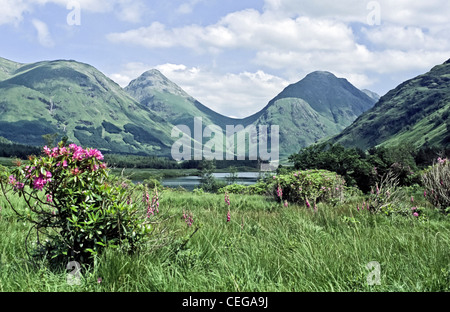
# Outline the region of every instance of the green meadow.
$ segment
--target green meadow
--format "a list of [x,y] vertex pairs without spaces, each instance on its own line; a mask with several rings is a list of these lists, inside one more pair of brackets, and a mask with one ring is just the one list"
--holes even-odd
[[[168,190],[160,191],[160,209],[172,216],[164,226],[170,240],[160,246],[150,242],[131,255],[116,249],[108,249],[89,267],[82,265],[75,284],[69,282],[75,270],[67,266],[54,267],[42,260],[29,258],[25,244],[30,224],[18,219],[8,206],[4,197],[0,196],[0,291],[5,292],[392,292],[445,292],[450,290],[450,223],[447,216],[432,208],[421,196],[422,190],[418,188],[403,188],[405,206],[413,195],[416,205],[422,207],[423,217],[377,214],[355,209],[366,198],[359,193],[346,192],[344,201],[335,205],[318,203],[317,212],[302,205],[290,204],[286,207],[272,198],[258,195],[230,195],[230,207],[224,201],[224,194],[214,194]],[[26,207],[19,197],[12,197],[11,202],[17,210],[25,211]],[[190,214],[193,222],[190,227],[183,217],[183,213]],[[379,267],[367,266],[374,261]],[[227,222],[228,209],[231,217]]]

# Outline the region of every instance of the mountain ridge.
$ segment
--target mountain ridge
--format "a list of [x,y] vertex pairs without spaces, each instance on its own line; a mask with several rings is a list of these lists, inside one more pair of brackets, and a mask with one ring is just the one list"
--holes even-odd
[[337,78],[333,73],[321,71],[311,73],[301,80],[287,87],[275,97],[261,110],[255,114],[241,119],[227,117],[216,112],[201,103],[191,96],[156,69],[149,70],[130,82],[124,89],[91,65],[71,60],[59,60],[22,64],[0,59],[0,70],[6,78],[0,81],[0,136],[19,143],[38,145],[42,143],[41,135],[56,132],[67,135],[77,143],[93,145],[107,151],[140,154],[169,155],[171,146],[176,139],[171,137],[171,129],[176,125],[186,125],[193,130],[194,117],[203,117],[204,126],[214,123],[224,129],[228,125],[258,126],[267,125],[280,125],[280,153],[285,157],[324,137],[336,134],[356,119],[358,114],[373,106],[374,100],[342,78]]
[[354,123],[339,134],[330,139],[329,143],[339,143],[348,147],[358,147],[364,149],[381,145],[388,146],[393,146],[401,144],[406,144],[412,147],[417,148],[437,146],[444,146],[450,142],[450,138],[448,134],[450,127],[450,59],[444,63],[435,66],[428,72],[405,81],[382,97],[372,108],[357,118]]

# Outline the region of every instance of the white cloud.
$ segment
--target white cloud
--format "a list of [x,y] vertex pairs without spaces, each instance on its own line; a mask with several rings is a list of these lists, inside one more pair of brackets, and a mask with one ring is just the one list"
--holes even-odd
[[191,14],[193,11],[195,6],[199,3],[205,1],[203,0],[191,0],[184,3],[183,3],[177,8],[176,12],[180,14]]
[[268,74],[262,71],[220,74],[208,68],[195,67],[191,67],[181,64],[170,64],[172,63],[161,64],[153,67],[142,63],[129,63],[124,65],[121,72],[109,75],[109,77],[124,87],[132,80],[136,78],[144,72],[152,68],[158,69],[164,75],[179,86],[190,95],[205,105],[217,112],[225,115],[239,118],[246,117],[261,110],[264,106],[287,86],[289,82],[279,77]]
[[145,2],[141,0],[0,0],[0,25],[5,24],[14,24],[16,25],[22,21],[25,13],[31,13],[38,6],[44,6],[51,3],[65,8],[69,2],[75,2],[80,5],[81,12],[100,13],[108,13],[115,12],[117,17],[121,20],[129,22],[140,22],[145,13],[148,11]]
[[5,24],[12,24],[16,25],[23,20],[23,14],[30,10],[28,5],[25,1],[17,0],[0,0],[0,25]]
[[48,29],[48,28],[47,24],[37,19],[32,19],[32,23],[35,28],[37,32],[37,37],[40,44],[41,45],[45,47],[52,47],[54,46],[54,42]]
[[430,33],[420,27],[408,26],[387,25],[383,27],[373,28],[366,28],[362,31],[372,43],[380,47],[387,49],[394,49],[403,51],[431,49],[431,48],[436,51],[445,51],[450,49],[450,41],[448,37],[444,37]]
[[[266,0],[264,12],[250,9],[229,13],[213,24],[204,26],[198,25],[189,25],[172,28],[160,22],[154,22],[148,26],[108,35],[111,42],[137,45],[150,49],[172,48],[179,47],[214,56],[221,53],[231,60],[240,51],[246,51],[247,59],[236,58],[236,62],[241,61],[244,68],[249,63],[264,70],[269,69],[276,70],[279,75],[288,80],[294,80],[316,70],[326,70],[347,77],[357,86],[370,88],[372,84],[384,82],[379,80],[380,75],[394,75],[426,70],[450,57],[450,37],[446,34],[450,31],[447,18],[450,14],[450,3],[446,0],[432,0],[425,2],[413,2],[401,0],[395,2],[382,0],[373,2],[379,4],[381,25],[367,25],[368,16],[374,8],[367,5],[372,1],[346,0],[337,2],[332,0],[312,1],[284,0]],[[221,81],[233,78],[239,81],[243,76],[229,76]],[[220,100],[209,97],[214,103]]]
[[240,118],[249,116],[261,110],[273,98],[287,86],[289,82],[279,77],[265,73],[263,71],[220,74],[212,70],[195,67],[187,67],[183,65],[164,64],[155,67],[159,70],[168,78],[176,83],[181,87],[189,94],[198,100],[203,104],[220,113],[226,115]]
[[232,49],[269,50],[309,50],[313,49],[322,50],[332,50],[345,49],[352,46],[354,40],[351,28],[343,23],[327,20],[312,19],[308,17],[300,17],[296,19],[287,18],[277,19],[271,14],[261,14],[255,10],[245,10],[229,14],[215,24],[204,27],[193,25],[169,29],[163,23],[153,22],[149,27],[143,27],[120,33],[112,33],[107,36],[112,41],[118,43],[130,43],[143,46],[150,49],[161,48],[169,48],[178,46],[206,51],[228,50]]

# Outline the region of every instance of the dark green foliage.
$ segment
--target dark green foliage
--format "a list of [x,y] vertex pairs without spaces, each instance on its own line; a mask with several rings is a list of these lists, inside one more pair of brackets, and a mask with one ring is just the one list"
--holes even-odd
[[310,169],[323,169],[335,172],[344,177],[348,185],[357,186],[364,192],[368,193],[378,180],[390,171],[397,175],[401,185],[411,185],[421,181],[417,174],[418,169],[414,157],[414,152],[403,146],[389,149],[383,147],[370,149],[367,154],[356,148],[346,148],[338,144],[333,145],[327,144],[321,144],[302,149],[299,153],[291,156],[289,160],[294,163],[295,169],[301,170]]
[[30,155],[39,155],[41,151],[38,147],[31,146],[13,143],[1,143],[0,141],[0,157],[16,157],[21,159],[25,159]]
[[126,124],[124,127],[125,131],[132,134],[133,135],[135,140],[139,142],[150,144],[155,144],[153,143],[162,144],[162,142],[155,136],[144,129],[136,125],[132,124]]
[[0,119],[0,132],[3,137],[11,141],[16,142],[20,142],[21,144],[39,146],[45,144],[45,141],[42,136],[51,133],[57,133],[58,129],[54,125],[50,124],[44,119],[41,119],[33,121],[28,121],[26,120],[14,122],[5,122]]
[[301,205],[305,205],[309,208],[315,208],[317,203],[322,201],[335,203],[343,200],[345,183],[342,177],[333,172],[331,172],[324,170],[306,170],[304,171],[298,171],[287,174],[275,176],[272,180],[267,183],[269,191],[274,198],[281,202],[295,203]]
[[105,121],[103,121],[102,124],[103,127],[108,133],[115,134],[121,133],[123,131],[120,128],[113,124],[109,122]]

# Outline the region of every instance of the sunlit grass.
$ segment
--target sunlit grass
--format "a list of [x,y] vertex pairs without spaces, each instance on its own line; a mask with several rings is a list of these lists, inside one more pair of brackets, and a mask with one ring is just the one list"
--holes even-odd
[[[450,224],[447,217],[426,207],[427,221],[420,221],[412,217],[373,215],[367,212],[356,212],[356,204],[363,198],[353,197],[335,207],[320,203],[317,213],[302,206],[291,205],[287,208],[272,200],[261,196],[230,195],[231,205],[225,204],[223,195],[163,191],[160,195],[160,209],[169,209],[174,216],[167,226],[176,238],[173,242],[153,251],[146,247],[132,255],[115,250],[109,250],[99,257],[94,267],[82,269],[80,284],[71,286],[66,282],[70,271],[63,267],[52,270],[43,262],[30,262],[24,247],[25,237],[30,225],[16,219],[1,196],[0,230],[2,237],[0,241],[0,291],[162,291],[166,292],[191,291],[212,291],[216,292],[243,291],[253,292],[280,291],[288,292],[297,291],[448,291],[450,273]],[[368,286],[367,279],[370,272],[365,266],[373,260],[381,264],[380,285]],[[194,219],[193,225],[188,227],[182,217],[183,210],[192,212]],[[14,198],[12,203],[24,209],[19,199]],[[199,228],[185,245],[185,240],[198,226]],[[229,208],[231,215],[230,223],[225,220]],[[426,206],[425,202],[415,204]]]

